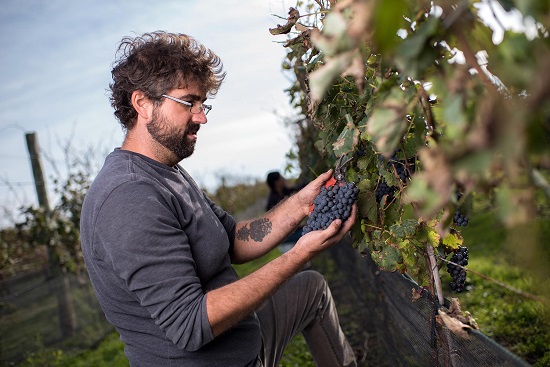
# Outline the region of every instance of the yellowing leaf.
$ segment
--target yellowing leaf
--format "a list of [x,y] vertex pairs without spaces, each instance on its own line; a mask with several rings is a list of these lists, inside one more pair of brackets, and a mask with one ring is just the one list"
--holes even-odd
[[458,249],[463,243],[463,238],[459,237],[456,233],[449,233],[448,235],[443,238],[443,244],[448,248],[454,250]]

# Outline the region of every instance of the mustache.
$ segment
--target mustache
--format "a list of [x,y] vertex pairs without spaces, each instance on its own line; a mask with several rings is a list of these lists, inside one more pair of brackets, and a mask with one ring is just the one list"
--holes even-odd
[[195,134],[199,131],[200,127],[200,124],[191,123],[187,126],[186,130],[186,134]]

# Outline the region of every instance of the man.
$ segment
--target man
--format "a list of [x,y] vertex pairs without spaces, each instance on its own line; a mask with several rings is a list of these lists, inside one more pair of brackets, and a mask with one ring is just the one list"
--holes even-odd
[[302,330],[318,366],[356,366],[354,356],[340,328],[332,297],[324,279],[316,272],[299,272],[307,261],[342,238],[352,225],[356,213],[346,222],[335,221],[328,229],[303,236],[294,248],[246,277],[239,279],[230,264],[251,261],[268,252],[290,233],[308,213],[310,204],[332,172],[325,173],[261,218],[239,223],[207,198],[178,162],[192,154],[200,127],[207,122],[206,114],[212,108],[203,102],[215,95],[225,77],[220,58],[187,35],[156,32],[133,38],[124,38],[119,47],[120,56],[112,71],[111,102],[116,115],[126,132],[122,146],[110,154],[87,194],[82,210],[81,237],[84,256],[94,289],[107,318],[117,329],[125,346],[125,352],[132,366],[276,366],[288,341]]
[[291,194],[295,191],[287,187],[286,180],[278,171],[272,171],[274,172],[269,172],[266,179],[266,183],[270,190],[266,206],[266,211],[269,211],[287,196]]

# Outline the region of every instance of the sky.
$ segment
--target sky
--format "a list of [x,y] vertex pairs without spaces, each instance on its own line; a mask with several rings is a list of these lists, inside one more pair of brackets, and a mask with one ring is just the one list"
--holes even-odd
[[[0,207],[13,208],[37,202],[24,132],[36,132],[41,149],[49,158],[42,160],[47,181],[55,173],[54,166],[65,167],[65,159],[61,148],[69,141],[77,151],[92,147],[96,151],[100,166],[106,153],[121,145],[124,135],[110,105],[107,92],[117,44],[122,37],[158,30],[190,34],[222,58],[227,75],[224,84],[215,98],[206,102],[213,105],[206,125],[202,126],[194,154],[181,162],[201,186],[212,189],[218,182],[220,174],[264,178],[270,170],[283,170],[287,163],[285,155],[293,145],[291,131],[283,124],[283,117],[292,115],[284,89],[290,87],[290,81],[280,68],[286,52],[281,43],[285,36],[272,36],[268,30],[285,21],[274,15],[285,17],[292,3],[279,0],[241,2],[236,0],[215,1],[181,0],[146,1],[92,0],[0,0],[0,42],[2,46],[0,72]],[[53,192],[52,183],[48,182],[48,192]]]
[[[42,160],[51,204],[56,202],[51,177],[60,177],[55,168],[63,171],[66,161],[62,148],[70,142],[76,153],[91,149],[99,168],[105,155],[123,142],[124,134],[112,111],[107,92],[117,45],[122,37],[158,30],[190,34],[222,58],[227,77],[216,98],[207,102],[213,105],[207,124],[201,127],[195,153],[181,163],[202,187],[212,190],[220,181],[220,176],[251,177],[263,180],[270,170],[284,170],[287,163],[285,156],[292,146],[292,132],[282,121],[293,114],[284,90],[290,86],[289,77],[284,75],[281,66],[286,53],[282,43],[286,36],[272,36],[268,30],[283,22],[294,1],[266,0],[245,2],[234,0],[215,1],[181,0],[146,1],[98,0],[0,0],[0,154],[0,212],[15,211],[21,206],[36,205],[37,201],[25,138],[25,132],[36,132],[43,156]],[[479,12],[494,29],[493,41],[499,43],[503,34],[486,3],[479,3]],[[523,27],[516,14],[504,14],[500,6],[494,6],[497,16],[511,29]]]

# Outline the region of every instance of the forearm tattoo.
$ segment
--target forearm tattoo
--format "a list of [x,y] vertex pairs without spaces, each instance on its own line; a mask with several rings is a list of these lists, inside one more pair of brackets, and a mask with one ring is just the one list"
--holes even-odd
[[253,221],[248,224],[250,225],[245,224],[237,231],[236,235],[237,239],[244,241],[248,241],[251,239],[257,242],[262,242],[265,237],[271,232],[272,228],[272,224],[270,220],[266,218],[262,218]]

